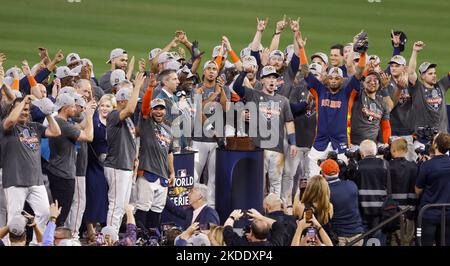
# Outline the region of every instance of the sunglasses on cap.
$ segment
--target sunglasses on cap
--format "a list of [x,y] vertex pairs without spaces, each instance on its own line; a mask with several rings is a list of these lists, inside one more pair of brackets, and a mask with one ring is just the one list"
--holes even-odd
[[176,91],[176,96],[179,97],[186,96],[186,92],[184,91],[178,91],[177,93]]

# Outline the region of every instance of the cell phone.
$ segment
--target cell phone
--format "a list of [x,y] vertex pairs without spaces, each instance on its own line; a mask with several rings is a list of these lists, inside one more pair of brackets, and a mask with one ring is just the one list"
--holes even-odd
[[312,218],[312,214],[313,214],[311,209],[307,210],[305,212],[305,217],[306,221],[310,221]]
[[206,224],[199,224],[199,229],[202,230],[210,230],[210,224],[208,223]]
[[308,239],[315,239],[317,235],[317,229],[313,227],[308,227],[307,230],[306,237],[307,235]]

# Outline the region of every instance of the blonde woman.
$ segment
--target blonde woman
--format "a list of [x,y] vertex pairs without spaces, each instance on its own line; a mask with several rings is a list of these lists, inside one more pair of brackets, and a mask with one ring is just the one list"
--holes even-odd
[[222,226],[214,226],[216,227],[211,227],[211,228],[208,234],[209,239],[211,243],[211,246],[226,246],[223,235],[224,227]]
[[[306,218],[307,222],[310,219],[311,215],[314,215],[322,226],[327,224],[333,215],[333,206],[330,201],[330,191],[328,183],[324,177],[319,175],[315,175],[309,179],[305,190],[300,202],[299,196],[300,197],[298,192],[294,199],[293,214],[299,219]],[[303,215],[306,214],[306,217]]]
[[94,132],[94,138],[92,143],[88,143],[88,163],[86,177],[86,208],[84,216],[84,219],[87,224],[88,238],[89,242],[91,243],[95,242],[96,236],[95,227],[97,223],[105,224],[108,208],[108,187],[104,173],[103,162],[106,157],[108,149],[106,138],[106,118],[111,111],[117,106],[115,96],[111,94],[105,94],[100,100],[96,111],[93,118]]

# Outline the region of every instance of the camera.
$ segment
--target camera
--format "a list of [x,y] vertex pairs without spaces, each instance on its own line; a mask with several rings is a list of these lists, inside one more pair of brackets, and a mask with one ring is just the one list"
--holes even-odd
[[347,149],[344,154],[345,154],[345,155],[349,160],[360,161],[362,159],[360,153],[359,148],[357,149]]
[[377,154],[380,155],[382,155],[384,160],[390,161],[392,159],[392,155],[390,149],[390,145],[388,146],[379,146],[377,150]]
[[415,149],[416,154],[423,156],[424,155],[430,155],[430,151],[432,142],[434,138],[438,133],[439,132],[437,128],[428,126],[424,126],[426,127],[418,127],[416,132],[416,136],[418,141],[425,144],[425,147],[420,147]]
[[313,216],[314,212],[314,207],[310,204],[305,204],[304,215],[304,217],[307,222],[311,220]]

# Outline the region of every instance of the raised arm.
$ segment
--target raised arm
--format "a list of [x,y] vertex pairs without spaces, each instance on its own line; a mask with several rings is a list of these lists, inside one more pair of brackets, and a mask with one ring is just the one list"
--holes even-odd
[[408,66],[408,79],[409,83],[413,86],[416,84],[417,78],[416,70],[417,64],[417,56],[420,51],[425,47],[425,45],[422,41],[418,41],[414,43],[412,52]]
[[87,107],[85,111],[86,116],[85,119],[85,124],[84,129],[80,131],[80,135],[78,136],[77,141],[87,142],[91,142],[93,139],[93,115],[95,111],[96,105],[94,101],[90,101],[92,102],[89,102]]
[[274,35],[273,33],[272,39],[269,50],[269,52],[271,52],[278,49],[280,40],[281,33],[283,32],[287,24],[287,19],[285,14],[283,17],[283,20],[278,21],[276,25],[276,29]]
[[261,44],[262,34],[266,27],[268,22],[268,18],[267,18],[264,20],[259,20],[259,18],[257,18],[257,30],[255,34],[254,38],[251,45],[251,51],[256,52],[260,51],[259,50],[260,44]]
[[225,48],[227,51],[229,55],[231,61],[235,66],[238,71],[242,71],[242,63],[240,59],[236,54],[232,48],[229,40],[226,36],[222,36],[222,44]]
[[131,116],[134,114],[136,108],[140,90],[141,86],[142,87],[144,80],[144,72],[139,72],[136,77],[134,86],[133,88],[131,97],[126,106],[123,110],[120,111],[120,120],[122,121]]
[[35,97],[31,95],[27,95],[19,104],[17,104],[3,122],[3,128],[5,131],[9,131],[16,125],[21,114],[26,104],[30,104],[32,99],[35,99]]

